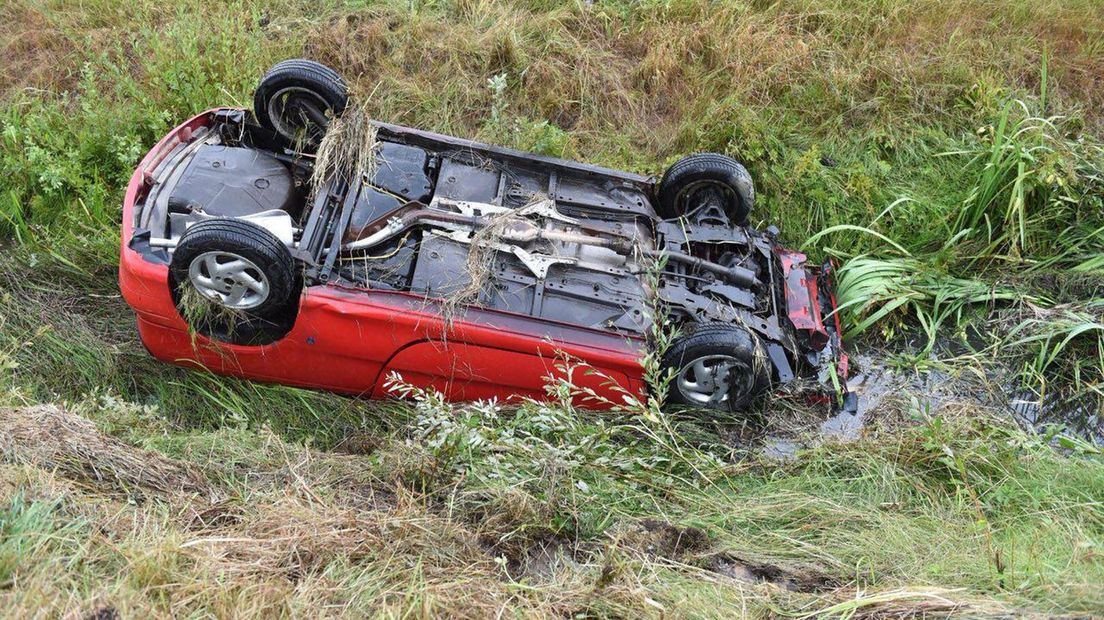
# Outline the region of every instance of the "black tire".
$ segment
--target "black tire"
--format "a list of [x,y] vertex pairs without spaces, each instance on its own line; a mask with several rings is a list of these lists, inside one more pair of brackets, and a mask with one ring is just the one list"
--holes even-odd
[[[181,315],[193,330],[214,339],[235,344],[257,345],[270,343],[284,336],[294,324],[301,285],[292,256],[286,246],[269,231],[248,221],[220,218],[202,221],[189,228],[180,238],[172,256],[169,281],[174,302]],[[262,274],[267,293],[256,302],[243,309],[228,307],[201,291],[191,277],[192,264],[212,255],[229,255],[242,258],[253,264],[246,269],[255,278]],[[217,275],[208,271],[204,274],[202,265],[195,265],[198,271],[209,279],[217,279]],[[199,295],[186,302],[188,288]]]
[[290,144],[308,148],[318,147],[329,119],[339,116],[345,109],[348,101],[347,84],[333,69],[319,63],[303,59],[293,59],[281,62],[272,67],[261,80],[254,94],[254,113],[259,123],[284,138]]
[[[693,407],[735,412],[744,410],[770,388],[771,376],[770,364],[757,336],[744,327],[724,324],[705,324],[697,326],[674,341],[662,359],[662,367],[673,369],[675,374],[668,389],[667,403],[676,407]],[[698,360],[716,360],[729,357],[732,361],[723,378],[713,375],[714,381],[720,379],[724,396],[723,400],[705,402],[693,396],[694,391],[685,389],[681,382],[684,369],[690,370]],[[722,387],[727,383],[728,389]]]
[[732,225],[746,225],[748,216],[754,204],[754,186],[750,175],[743,165],[728,156],[712,153],[699,153],[684,157],[671,166],[666,172],[659,183],[657,213],[662,219],[671,219],[688,215],[703,203],[710,200],[718,203]]

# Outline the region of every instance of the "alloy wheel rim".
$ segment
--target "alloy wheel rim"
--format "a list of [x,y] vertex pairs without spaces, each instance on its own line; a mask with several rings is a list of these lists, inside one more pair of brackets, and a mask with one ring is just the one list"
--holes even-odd
[[212,251],[203,253],[194,258],[189,267],[189,280],[197,291],[204,297],[230,309],[237,310],[246,310],[255,308],[267,300],[270,290],[269,281],[261,269],[249,259],[235,253],[222,251]]
[[707,355],[695,359],[684,365],[679,371],[675,380],[679,391],[686,400],[701,405],[715,405],[728,403],[732,392],[732,381],[739,381],[742,373],[746,376],[746,364],[734,356],[728,355]]

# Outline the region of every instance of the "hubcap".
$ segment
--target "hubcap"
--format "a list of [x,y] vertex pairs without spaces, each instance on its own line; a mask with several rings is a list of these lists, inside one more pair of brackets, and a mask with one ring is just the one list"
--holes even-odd
[[269,283],[263,272],[251,261],[237,254],[229,252],[212,251],[203,253],[192,260],[189,269],[189,279],[197,291],[206,298],[215,301],[227,308],[238,310],[248,310],[261,305],[269,296]]
[[676,378],[677,386],[684,398],[692,402],[704,405],[714,405],[728,402],[731,390],[731,381],[742,381],[748,373],[745,364],[733,356],[725,355],[708,355],[692,360],[680,370]]

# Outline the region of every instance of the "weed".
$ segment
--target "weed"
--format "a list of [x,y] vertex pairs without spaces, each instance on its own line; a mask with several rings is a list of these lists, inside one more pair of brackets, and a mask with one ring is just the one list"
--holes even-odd
[[[563,359],[553,403],[446,405],[429,392],[410,392],[414,404],[378,404],[188,372],[150,360],[116,287],[119,201],[138,157],[177,121],[214,105],[244,104],[265,68],[287,57],[312,57],[334,66],[371,97],[364,113],[385,120],[653,174],[686,151],[721,150],[746,162],[760,189],[754,223],[779,223],[784,238],[841,259],[841,314],[850,331],[878,330],[895,344],[918,327],[924,334],[907,365],[929,364],[936,335],[962,338],[973,351],[962,364],[997,357],[1050,397],[1072,387],[1100,390],[1099,294],[1104,241],[1101,200],[1102,14],[1092,2],[885,2],[713,3],[706,0],[572,3],[528,1],[232,2],[219,12],[191,0],[176,4],[88,2],[51,6],[16,0],[0,8],[0,307],[0,374],[5,404],[68,402],[92,421],[61,426],[114,452],[132,443],[180,460],[230,497],[190,512],[131,469],[101,470],[106,485],[91,484],[88,466],[106,464],[45,437],[5,453],[0,472],[0,603],[13,615],[276,616],[594,616],[601,617],[1064,613],[1099,613],[1103,524],[1100,450],[1089,440],[1051,430],[1040,436],[1021,431],[976,405],[955,404],[854,444],[820,444],[778,464],[711,438],[691,442],[680,420],[662,414],[661,390],[620,412],[585,415],[573,410],[573,374],[588,371]],[[741,580],[732,562],[827,577],[825,589],[795,591]],[[334,455],[317,451],[352,436],[371,438],[372,455]],[[694,546],[664,543],[669,532],[694,533]],[[665,379],[654,355],[644,365],[656,385]],[[656,327],[659,347],[671,326]]]

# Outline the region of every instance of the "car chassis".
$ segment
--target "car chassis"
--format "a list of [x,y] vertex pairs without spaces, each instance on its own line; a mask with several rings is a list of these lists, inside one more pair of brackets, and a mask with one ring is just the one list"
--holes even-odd
[[[125,199],[120,277],[123,295],[136,312],[142,341],[157,358],[239,376],[374,397],[387,396],[386,377],[394,371],[413,384],[439,389],[450,399],[545,397],[544,381],[556,371],[556,359],[575,359],[598,372],[573,377],[583,388],[578,404],[604,408],[647,391],[640,361],[658,324],[684,333],[662,360],[674,373],[670,394],[675,404],[739,410],[772,386],[812,377],[839,390],[848,375],[830,283],[831,264],[810,269],[803,254],[783,248],[773,227],[759,233],[745,224],[754,196],[744,168],[722,156],[701,155],[684,166],[679,203],[664,198],[679,163],[661,180],[375,121],[375,167],[369,173],[312,180],[315,158],[274,119],[272,98],[262,101],[261,85],[255,115],[238,108],[212,109],[179,126],[150,152],[136,170]],[[204,298],[238,312],[233,320],[189,318],[184,305],[190,285]],[[290,68],[342,86],[328,69],[302,60]],[[287,261],[289,278],[265,269],[268,255]],[[268,254],[236,249],[244,235]],[[716,170],[737,172],[718,182]],[[292,104],[282,101],[285,120]]]

